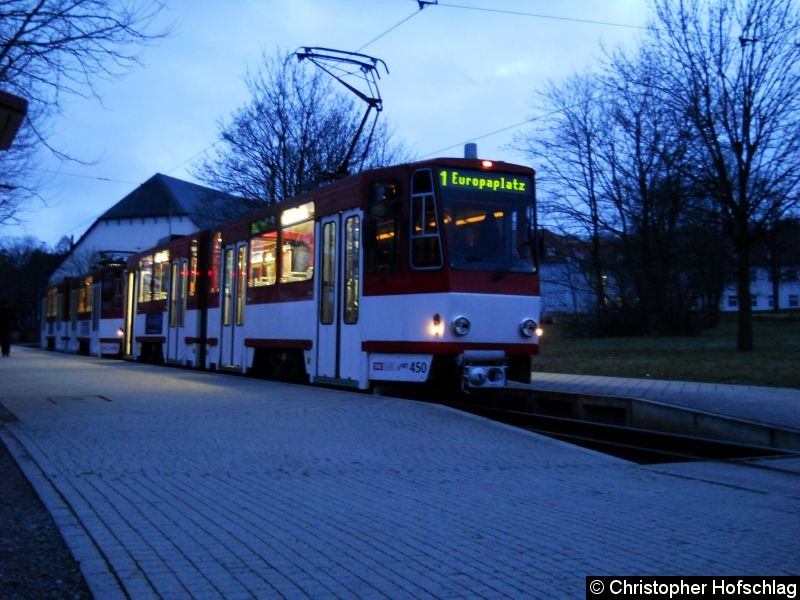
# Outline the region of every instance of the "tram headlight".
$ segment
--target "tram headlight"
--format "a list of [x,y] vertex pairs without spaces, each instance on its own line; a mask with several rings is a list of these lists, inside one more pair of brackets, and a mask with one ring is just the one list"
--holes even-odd
[[440,314],[436,313],[433,317],[431,326],[430,331],[432,335],[438,337],[443,334],[444,326]]
[[519,326],[520,332],[524,337],[533,337],[534,335],[539,336],[543,333],[541,328],[539,328],[537,324],[534,320],[530,318],[526,318],[521,321]]
[[453,319],[451,326],[452,330],[456,335],[463,336],[469,332],[471,327],[471,322],[466,316],[460,315]]

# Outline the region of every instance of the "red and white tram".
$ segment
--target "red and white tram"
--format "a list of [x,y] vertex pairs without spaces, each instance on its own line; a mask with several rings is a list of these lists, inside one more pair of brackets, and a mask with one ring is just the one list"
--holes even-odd
[[259,210],[219,228],[172,240],[131,258],[128,263],[124,356],[204,368],[254,372],[273,377],[306,377],[312,382],[366,388],[379,381],[425,382],[434,377],[457,378],[465,388],[503,387],[508,379],[530,381],[530,357],[538,352],[539,284],[533,241],[536,223],[534,173],[528,167],[470,159],[438,159],[355,174],[286,201]]
[[123,282],[124,265],[119,262],[109,261],[96,267],[84,276],[64,279],[60,284],[49,287],[43,305],[42,348],[95,356],[120,356],[122,348]]

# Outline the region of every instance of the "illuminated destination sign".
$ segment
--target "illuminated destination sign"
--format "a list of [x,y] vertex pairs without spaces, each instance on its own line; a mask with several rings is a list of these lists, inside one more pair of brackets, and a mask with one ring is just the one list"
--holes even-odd
[[460,171],[448,169],[441,169],[439,173],[441,188],[447,188],[466,189],[474,191],[523,193],[531,193],[529,177],[507,174],[499,174],[475,171]]

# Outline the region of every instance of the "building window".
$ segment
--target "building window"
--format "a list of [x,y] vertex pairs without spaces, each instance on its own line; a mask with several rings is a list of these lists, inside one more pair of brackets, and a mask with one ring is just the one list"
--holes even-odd
[[791,308],[796,308],[800,306],[798,294],[790,294],[788,297],[788,306]]
[[738,297],[735,295],[729,295],[727,300],[727,304],[729,308],[734,308],[738,307]]
[[758,304],[758,297],[757,295],[753,295],[751,298],[751,307],[753,308],[757,308]]

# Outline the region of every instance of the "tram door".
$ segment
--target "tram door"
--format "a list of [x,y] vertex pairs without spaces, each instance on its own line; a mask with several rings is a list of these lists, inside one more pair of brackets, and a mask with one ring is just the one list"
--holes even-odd
[[320,223],[320,270],[319,311],[317,349],[317,373],[318,377],[358,382],[360,378],[361,352],[361,338],[358,325],[361,290],[361,231],[362,213],[354,210],[322,219]]
[[134,272],[128,272],[127,278],[124,320],[124,343],[123,354],[126,356],[133,356],[134,321],[136,306],[136,276]]
[[243,352],[243,340],[244,308],[246,296],[247,274],[247,242],[241,242],[237,244],[225,246],[223,250],[223,276],[221,290],[222,329],[220,337],[220,366],[242,368],[241,359]]
[[183,338],[185,337],[186,293],[187,289],[188,259],[181,259],[171,262],[170,280],[167,349],[166,361],[183,362],[185,345]]

